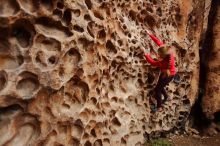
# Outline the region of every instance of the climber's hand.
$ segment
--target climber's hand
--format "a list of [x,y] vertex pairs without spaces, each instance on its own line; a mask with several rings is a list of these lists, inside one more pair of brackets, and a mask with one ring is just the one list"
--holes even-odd
[[162,73],[162,78],[169,77],[170,77],[171,73],[170,75],[170,70],[168,68],[166,71]]
[[145,53],[145,48],[143,47],[141,47],[141,51]]
[[167,77],[169,77],[171,74],[169,69],[167,69],[166,72]]
[[148,35],[152,35],[151,34],[149,30],[146,30],[146,32]]
[[150,56],[150,54],[149,53],[145,53],[145,55]]

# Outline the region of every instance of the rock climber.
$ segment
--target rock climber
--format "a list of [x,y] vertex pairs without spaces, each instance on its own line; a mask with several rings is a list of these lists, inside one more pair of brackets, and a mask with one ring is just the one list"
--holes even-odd
[[[170,100],[164,88],[167,85],[171,82],[174,77],[176,73],[175,63],[174,54],[171,49],[171,46],[169,46],[160,41],[157,37],[152,34],[147,30],[146,32],[155,43],[159,46],[157,55],[159,60],[157,61],[151,58],[150,54],[145,52],[145,48],[141,48],[142,50],[145,54],[145,57],[147,61],[148,62],[152,65],[160,68],[161,71],[158,82],[155,88],[156,97],[157,103],[156,111],[162,111],[163,107],[162,104],[166,102],[168,100]],[[164,96],[163,101],[162,99],[162,95]]]

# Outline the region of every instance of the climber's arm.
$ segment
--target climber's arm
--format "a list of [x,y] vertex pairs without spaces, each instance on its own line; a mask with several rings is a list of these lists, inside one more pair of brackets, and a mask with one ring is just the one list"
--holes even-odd
[[162,46],[164,43],[157,38],[157,37],[152,34],[147,30],[146,33],[147,31],[147,33],[151,38],[158,46]]
[[160,61],[156,61],[151,58],[150,55],[151,54],[145,54],[145,57],[146,59],[151,65],[159,67],[161,66],[161,62]]

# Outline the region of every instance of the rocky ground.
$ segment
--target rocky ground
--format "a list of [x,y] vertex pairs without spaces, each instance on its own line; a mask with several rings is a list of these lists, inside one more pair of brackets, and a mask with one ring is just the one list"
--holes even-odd
[[173,144],[175,146],[220,146],[220,134],[216,135],[212,137],[205,137],[203,138],[199,137],[187,136],[176,136],[171,138],[170,140]]

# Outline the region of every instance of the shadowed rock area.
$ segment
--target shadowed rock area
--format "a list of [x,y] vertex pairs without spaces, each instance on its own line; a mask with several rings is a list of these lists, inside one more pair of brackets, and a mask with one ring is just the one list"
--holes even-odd
[[[198,94],[200,61],[199,52],[201,36],[206,30],[207,17],[209,9],[210,0],[203,1],[197,0],[192,1],[180,0],[148,0],[144,1],[138,0],[83,0],[79,1],[63,0],[0,0],[0,7],[0,140],[0,145],[17,146],[33,145],[38,146],[76,146],[80,145],[85,146],[115,146],[119,145],[138,146],[144,144],[145,138],[164,136],[186,132],[188,128],[187,120],[192,106],[195,102]],[[166,103],[163,112],[151,113],[149,99],[156,98],[153,91],[158,79],[159,70],[150,66],[146,61],[140,48],[144,47],[151,52],[155,51],[157,47],[143,30],[149,29],[164,42],[173,45],[173,49],[176,55],[176,66],[181,83],[177,84],[172,82],[166,87],[172,100]],[[215,28],[214,32],[216,53],[212,53],[216,56],[215,63],[210,61],[210,78],[215,79],[219,60],[218,45],[218,18],[216,18]],[[216,86],[216,95],[220,95],[217,88],[219,82],[210,79]],[[218,112],[220,107],[216,104],[215,109],[212,110],[211,114]],[[204,108],[207,114],[211,113]],[[204,105],[209,109],[209,104]]]

